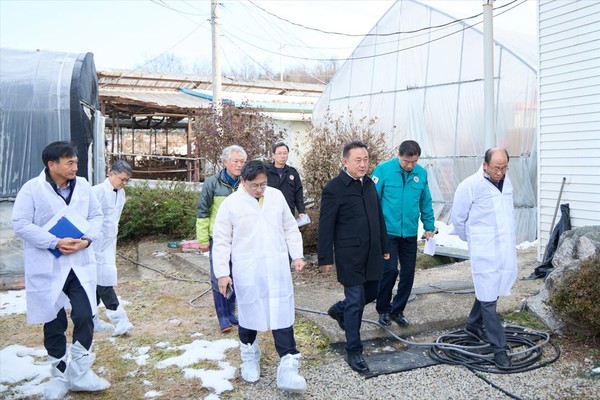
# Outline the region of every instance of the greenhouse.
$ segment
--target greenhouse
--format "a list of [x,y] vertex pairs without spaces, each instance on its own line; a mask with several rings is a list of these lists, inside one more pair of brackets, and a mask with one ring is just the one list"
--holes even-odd
[[[397,0],[363,39],[325,89],[314,110],[313,124],[324,124],[328,113],[337,118],[353,118],[355,123],[364,117],[375,118],[375,131],[384,132],[390,147],[396,147],[404,140],[414,139],[423,147],[420,164],[428,169],[436,219],[449,224],[454,191],[460,182],[479,168],[485,151],[484,118],[483,29],[482,2],[472,2],[461,9],[450,10],[439,8],[452,2],[420,2],[408,0]],[[503,26],[513,22],[523,2],[496,2],[494,6],[494,62],[495,130],[496,146],[507,148],[510,154],[509,177],[513,183],[518,243],[536,240],[536,182],[537,68],[535,35],[523,35]]]

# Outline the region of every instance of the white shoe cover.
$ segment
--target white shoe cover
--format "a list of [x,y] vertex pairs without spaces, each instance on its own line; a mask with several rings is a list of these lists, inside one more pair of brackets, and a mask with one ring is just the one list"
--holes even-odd
[[106,314],[115,327],[115,329],[112,336],[121,336],[126,334],[130,332],[133,327],[132,323],[129,320],[127,314],[122,305],[119,305],[116,311],[106,309]]
[[93,319],[94,325],[94,332],[106,332],[111,330],[115,328],[113,325],[100,319],[98,314],[96,314]]
[[288,354],[281,359],[281,360],[277,370],[277,387],[280,389],[295,393],[304,393],[306,389],[306,380],[298,372],[301,355],[299,354]]
[[70,383],[70,389],[73,391],[98,391],[107,389],[110,385],[109,382],[104,379],[99,377],[90,369],[95,359],[95,355],[86,349],[77,341],[71,347],[71,361],[66,371],[66,373]]
[[260,367],[259,363],[261,354],[257,338],[252,345],[246,344],[240,342],[240,348],[242,363],[240,367],[240,372],[241,376],[244,381],[252,383],[258,381],[260,377]]
[[69,388],[69,382],[66,374],[61,372],[56,366],[62,361],[66,361],[67,358],[65,354],[61,359],[57,359],[51,356],[49,358],[51,365],[51,374],[52,378],[44,387],[43,398],[47,400],[59,400],[64,398],[68,392]]

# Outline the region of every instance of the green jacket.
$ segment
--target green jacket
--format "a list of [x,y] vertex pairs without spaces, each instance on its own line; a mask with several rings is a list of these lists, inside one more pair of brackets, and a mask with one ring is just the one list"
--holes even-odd
[[428,185],[427,170],[417,164],[406,178],[406,182],[403,181],[399,160],[397,157],[378,164],[373,172],[372,179],[375,183],[376,189],[381,203],[388,236],[403,237],[413,237],[418,235],[418,221],[420,216],[425,231],[434,231],[435,218],[432,206],[432,199]]
[[202,187],[197,208],[196,237],[199,244],[208,244],[213,230],[214,222],[218,210],[223,200],[238,188],[239,182],[235,186],[230,185],[225,175],[225,168],[218,173],[206,179]]

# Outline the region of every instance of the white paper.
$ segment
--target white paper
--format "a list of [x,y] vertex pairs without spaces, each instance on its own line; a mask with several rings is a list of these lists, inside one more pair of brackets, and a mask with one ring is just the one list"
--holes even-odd
[[304,214],[304,215],[298,218],[297,217],[297,221],[298,227],[300,227],[309,224],[311,221],[308,215],[309,214]]
[[83,217],[72,207],[65,206],[58,212],[42,227],[44,230],[48,230],[54,226],[60,218],[65,217],[76,227],[80,230],[79,231],[85,234],[90,228],[89,222]]
[[435,255],[435,251],[436,241],[435,237],[428,239],[425,243],[423,252],[428,255],[433,256]]

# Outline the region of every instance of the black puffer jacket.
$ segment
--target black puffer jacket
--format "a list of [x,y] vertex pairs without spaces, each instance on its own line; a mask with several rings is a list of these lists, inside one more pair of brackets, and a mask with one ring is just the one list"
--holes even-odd
[[284,168],[283,175],[280,177],[273,163],[268,163],[267,167],[269,171],[268,180],[268,186],[279,189],[283,194],[288,204],[293,215],[296,208],[299,213],[305,213],[305,209],[303,195],[303,186],[299,175],[296,169],[286,164]]

